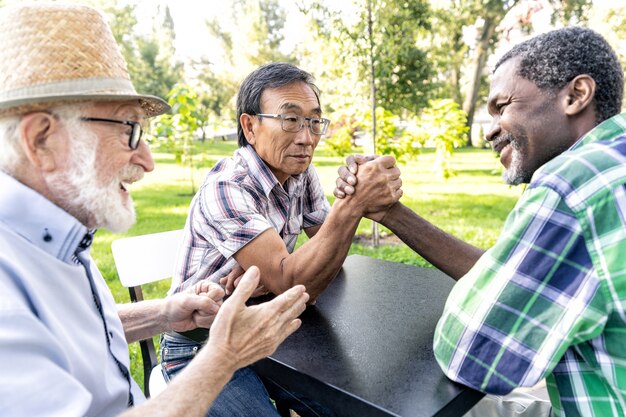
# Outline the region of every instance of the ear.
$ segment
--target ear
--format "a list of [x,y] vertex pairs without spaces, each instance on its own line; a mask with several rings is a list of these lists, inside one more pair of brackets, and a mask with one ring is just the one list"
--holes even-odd
[[20,140],[26,156],[33,166],[37,167],[42,171],[47,172],[54,171],[57,167],[58,163],[66,152],[61,148],[65,146],[65,142],[59,143],[58,131],[61,126],[57,119],[51,114],[43,112],[34,112],[23,116],[18,127],[19,131]]
[[586,74],[581,74],[572,79],[565,88],[566,88],[565,107],[565,113],[569,116],[573,116],[579,114],[588,108],[593,101],[595,96],[596,84],[594,79],[590,76]]
[[250,145],[254,145],[256,142],[256,137],[254,131],[254,121],[255,117],[249,114],[243,113],[240,117],[240,121],[244,135]]

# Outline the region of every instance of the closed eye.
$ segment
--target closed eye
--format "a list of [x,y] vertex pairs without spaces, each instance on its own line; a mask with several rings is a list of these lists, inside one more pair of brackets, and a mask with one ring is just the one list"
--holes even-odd
[[497,103],[496,106],[497,113],[501,115],[506,106],[508,106],[509,102],[504,102],[500,103]]

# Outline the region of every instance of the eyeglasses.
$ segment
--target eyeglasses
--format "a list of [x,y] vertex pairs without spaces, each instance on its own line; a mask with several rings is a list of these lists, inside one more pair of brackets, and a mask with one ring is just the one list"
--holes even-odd
[[138,148],[143,132],[141,125],[139,122],[132,121],[118,120],[99,118],[85,117],[81,117],[80,121],[93,122],[112,123],[126,125],[131,127],[131,131],[129,132],[129,136],[128,145],[132,151]]
[[281,119],[281,126],[283,131],[293,133],[301,131],[304,127],[306,121],[308,121],[309,128],[312,134],[321,135],[325,133],[329,125],[330,120],[323,118],[317,118],[307,117],[291,114],[258,114],[255,115],[261,118],[265,117],[268,118]]

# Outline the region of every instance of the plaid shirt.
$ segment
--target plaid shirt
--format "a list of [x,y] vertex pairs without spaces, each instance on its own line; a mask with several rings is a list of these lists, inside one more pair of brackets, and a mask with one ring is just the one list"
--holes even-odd
[[626,113],[602,123],[582,138],[569,150],[541,167],[506,222],[500,239],[453,288],[435,332],[434,343],[435,356],[446,374],[452,379],[482,391],[494,394],[504,394],[519,386],[532,386],[545,376],[554,412],[558,416],[626,416]]
[[302,174],[289,177],[283,187],[250,145],[237,149],[232,158],[222,159],[211,169],[191,204],[170,292],[177,292],[207,277],[215,282],[232,270],[237,264],[233,256],[240,249],[267,229],[273,228],[280,234],[288,251],[293,252],[298,237],[302,230],[323,223],[330,210],[330,206],[325,196],[318,177],[312,165]]

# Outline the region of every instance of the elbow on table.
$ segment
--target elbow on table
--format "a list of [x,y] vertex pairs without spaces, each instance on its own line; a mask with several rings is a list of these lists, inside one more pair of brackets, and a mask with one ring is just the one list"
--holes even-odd
[[276,276],[272,277],[268,280],[267,280],[262,284],[271,292],[277,295],[281,294],[285,292],[297,284],[292,276],[288,275],[283,272]]
[[440,356],[435,351],[435,356],[439,365],[444,373],[449,379],[482,392],[495,395],[505,395],[510,393],[514,389],[523,386],[533,386],[542,378],[530,379],[525,374],[528,368],[514,363],[500,363],[500,365],[495,365],[492,363],[486,363],[467,357],[457,362],[451,363],[446,363],[442,361]]
[[[536,378],[532,377],[531,363],[523,356],[511,355],[509,351],[500,356],[496,354],[483,355],[470,346],[466,354],[461,355],[443,345],[439,345],[434,348],[435,357],[444,374],[449,378],[454,381],[488,394],[501,395],[506,395],[516,388],[521,387],[531,387],[538,383],[544,375],[538,373]],[[482,346],[481,352],[484,353],[485,346]],[[481,358],[491,358],[486,360]]]

